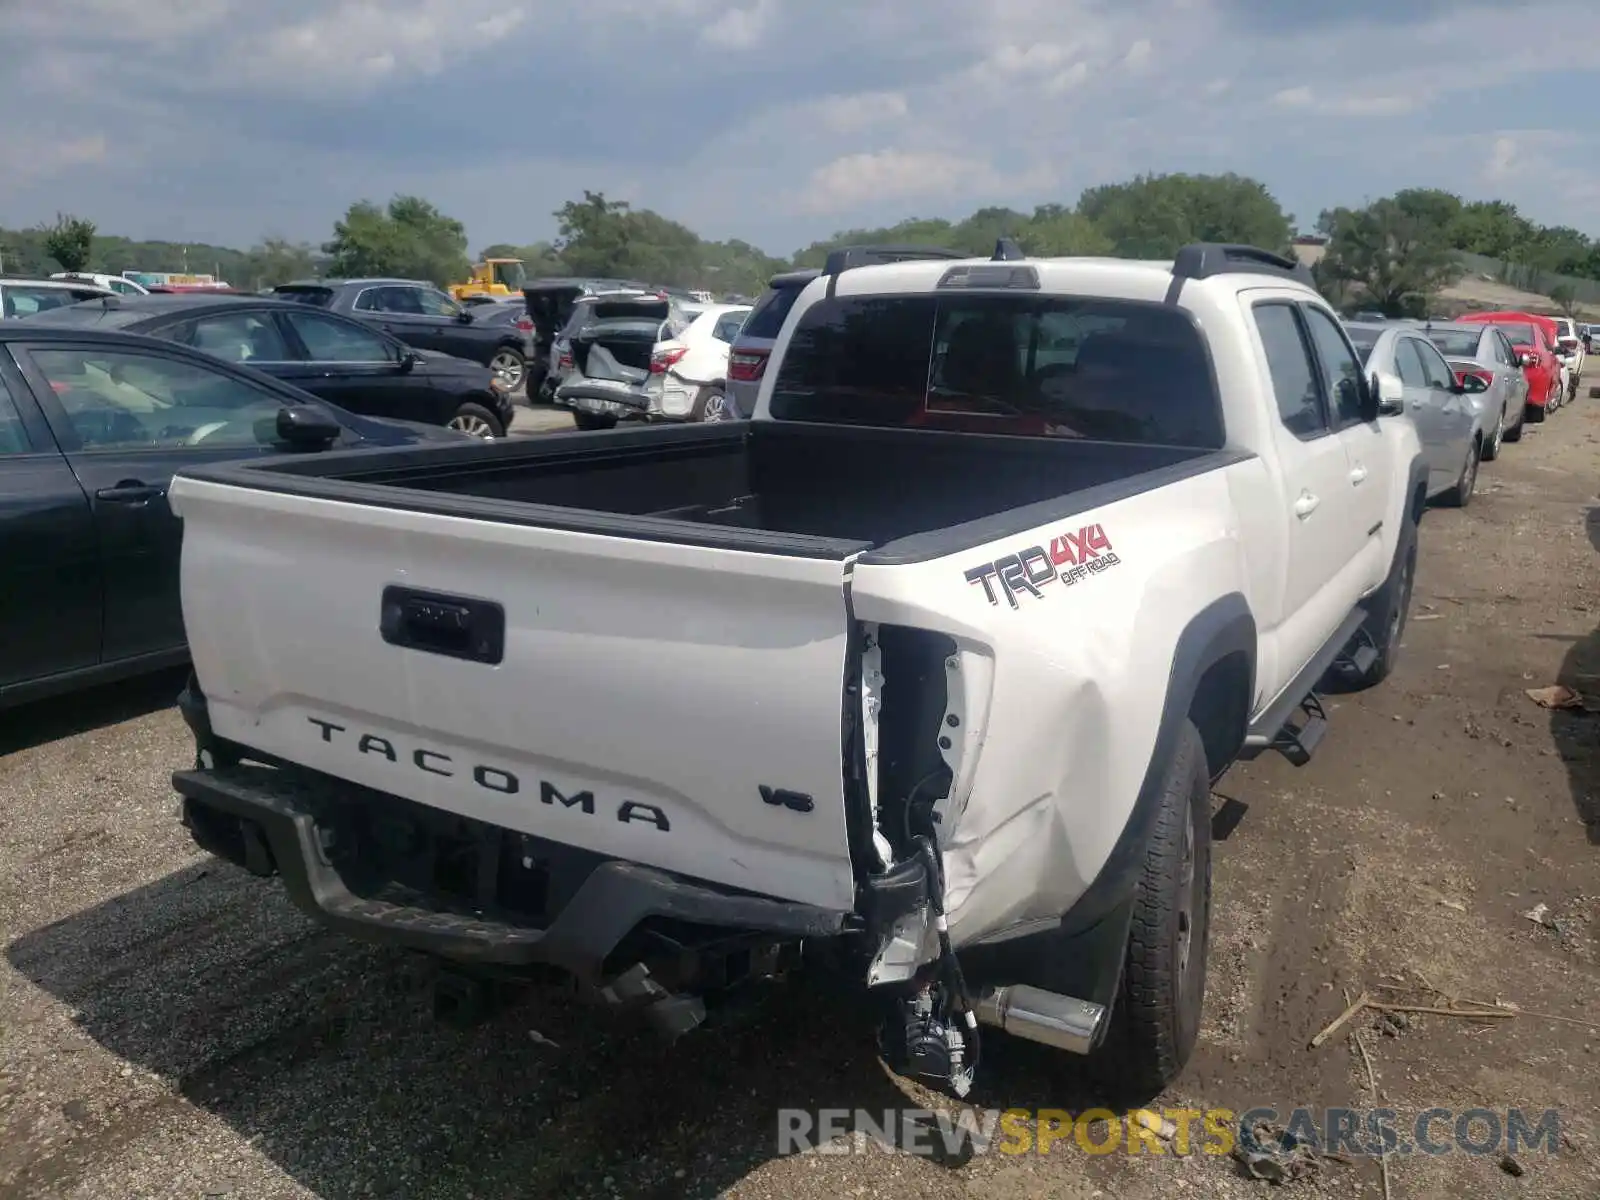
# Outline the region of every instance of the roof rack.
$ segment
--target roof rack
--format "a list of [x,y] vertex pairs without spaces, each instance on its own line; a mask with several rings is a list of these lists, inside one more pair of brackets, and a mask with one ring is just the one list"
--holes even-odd
[[1315,280],[1310,268],[1302,262],[1251,245],[1214,243],[1197,243],[1182,247],[1175,256],[1172,272],[1175,279],[1203,280],[1222,274],[1261,274],[1287,276],[1314,288]]
[[905,245],[883,246],[852,246],[839,248],[829,253],[822,271],[823,275],[834,276],[854,267],[923,260],[957,260],[972,256],[948,249]]

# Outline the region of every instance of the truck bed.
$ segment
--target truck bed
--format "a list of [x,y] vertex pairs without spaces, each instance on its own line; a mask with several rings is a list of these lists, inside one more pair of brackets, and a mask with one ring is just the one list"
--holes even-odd
[[184,472],[192,477],[256,488],[393,508],[642,539],[831,558],[871,551],[874,562],[932,557],[1221,466],[1238,457],[1231,452],[1074,439],[1043,439],[773,422],[648,427],[476,444],[342,452],[271,459]]

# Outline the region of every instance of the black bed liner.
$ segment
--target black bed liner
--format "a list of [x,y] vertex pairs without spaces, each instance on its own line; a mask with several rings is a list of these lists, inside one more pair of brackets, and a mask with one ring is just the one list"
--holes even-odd
[[627,428],[455,445],[450,443],[285,456],[185,469],[182,476],[232,486],[389,509],[735,550],[888,565],[926,561],[1028,530],[1247,459],[1247,452],[1071,439],[1050,439],[789,422],[763,421]]

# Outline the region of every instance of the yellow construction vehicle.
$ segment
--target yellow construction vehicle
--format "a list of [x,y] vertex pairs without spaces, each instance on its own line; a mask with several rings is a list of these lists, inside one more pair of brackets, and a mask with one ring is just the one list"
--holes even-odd
[[450,293],[458,302],[478,297],[501,298],[520,295],[526,278],[523,260],[512,258],[488,258],[475,264],[467,282],[450,285]]

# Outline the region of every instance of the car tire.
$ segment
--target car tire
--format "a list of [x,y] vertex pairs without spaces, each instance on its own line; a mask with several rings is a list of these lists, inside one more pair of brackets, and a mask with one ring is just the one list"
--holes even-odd
[[1482,444],[1481,459],[1485,462],[1491,462],[1498,458],[1502,447],[1505,435],[1505,414],[1502,407],[1493,436]]
[[576,428],[585,431],[595,431],[613,429],[617,423],[616,417],[592,413],[574,411],[572,415]]
[[527,363],[522,351],[511,346],[501,346],[496,351],[487,365],[508,391],[514,391],[525,384],[527,377]]
[[1197,1041],[1203,1011],[1211,895],[1211,845],[1210,775],[1203,743],[1195,724],[1185,719],[1161,785],[1155,822],[1135,889],[1132,918],[1121,979],[1104,1042],[1091,1058],[1092,1071],[1121,1098],[1141,1103],[1165,1089],[1183,1069]]
[[690,420],[697,422],[720,422],[734,419],[723,388],[714,386],[700,388],[690,414]]
[[1525,422],[1528,424],[1542,424],[1546,419],[1547,415],[1546,408],[1530,404],[1525,409]]
[[448,427],[483,439],[499,439],[505,436],[505,426],[500,417],[484,406],[473,402],[469,402],[461,405],[448,422]]
[[1514,425],[1504,431],[1503,441],[1507,443],[1515,443],[1521,440],[1526,420],[1527,410],[1525,405],[1517,412],[1517,419]]
[[1441,504],[1447,507],[1464,508],[1468,506],[1474,494],[1481,457],[1481,438],[1475,436],[1471,443],[1456,484],[1441,496]]
[[1378,655],[1372,666],[1355,680],[1356,690],[1363,690],[1378,685],[1391,674],[1397,659],[1413,595],[1417,558],[1417,524],[1408,515],[1403,524],[1389,575],[1384,584],[1366,603],[1366,618],[1364,629]]

